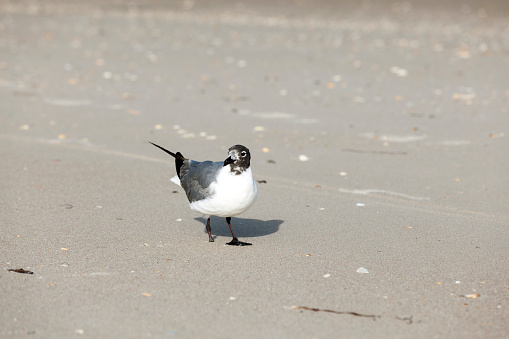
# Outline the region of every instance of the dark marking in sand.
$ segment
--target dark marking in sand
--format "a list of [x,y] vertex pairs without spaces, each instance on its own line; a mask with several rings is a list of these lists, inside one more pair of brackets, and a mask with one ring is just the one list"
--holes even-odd
[[258,183],[262,184],[266,184],[268,182],[265,180],[257,180]]
[[8,269],[8,271],[17,272],[15,273],[29,274],[33,274],[33,272],[31,271],[25,270],[21,268],[17,269]]
[[[316,312],[324,312],[343,315],[351,315],[359,317],[370,318],[374,320],[381,318],[381,316],[379,315],[374,315],[364,314],[356,312],[344,311],[339,311],[327,309],[313,308],[305,306],[293,306],[290,308],[294,309],[298,309],[311,311]],[[407,317],[399,317],[395,316],[394,318],[405,322],[409,325],[413,323],[413,316]]]
[[380,315],[372,315],[364,314],[356,312],[350,312],[338,311],[327,309],[313,308],[305,306],[292,306],[293,309],[301,309],[316,312],[324,312],[343,315],[354,315],[352,316],[371,318],[374,320],[381,317]]

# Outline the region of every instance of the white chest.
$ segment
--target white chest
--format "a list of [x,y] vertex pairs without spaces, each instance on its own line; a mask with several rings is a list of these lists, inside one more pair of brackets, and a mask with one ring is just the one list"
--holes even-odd
[[211,190],[214,195],[210,198],[194,202],[190,204],[191,209],[207,215],[214,215],[224,217],[234,216],[244,212],[256,202],[257,194],[257,188],[250,168],[238,175],[233,174],[229,171],[229,167],[225,167],[219,174],[215,182],[211,186]]

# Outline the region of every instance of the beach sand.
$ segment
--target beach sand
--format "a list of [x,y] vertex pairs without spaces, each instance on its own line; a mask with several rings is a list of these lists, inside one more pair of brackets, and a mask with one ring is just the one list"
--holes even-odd
[[[509,336],[509,141],[509,6],[492,2],[356,2],[299,1],[243,3],[231,1],[181,2],[143,1],[55,1],[3,1],[0,5],[0,268],[0,337],[68,338],[81,335],[93,338],[439,338],[500,338]],[[254,245],[245,247],[224,246],[232,238],[224,218],[212,217],[213,243],[208,243],[204,219],[190,210],[183,190],[168,180],[175,175],[173,159],[151,145],[149,140],[194,160],[224,161],[229,146],[241,143],[251,149],[253,174],[258,182],[258,200],[248,212],[231,219],[238,238]],[[22,268],[34,274],[10,271]]]

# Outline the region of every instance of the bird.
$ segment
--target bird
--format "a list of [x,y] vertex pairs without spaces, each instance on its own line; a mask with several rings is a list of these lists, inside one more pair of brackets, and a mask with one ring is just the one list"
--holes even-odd
[[246,212],[255,202],[258,194],[256,183],[253,177],[250,165],[251,155],[249,149],[242,145],[234,145],[228,149],[228,157],[222,162],[205,161],[201,162],[185,158],[180,152],[174,153],[150,141],[148,142],[175,158],[176,175],[169,180],[183,188],[187,196],[191,210],[201,213],[207,219],[206,228],[210,242],[214,242],[211,232],[210,215],[225,217],[233,238],[227,245],[242,246],[252,245],[251,243],[241,242],[235,235],[231,223],[231,217]]

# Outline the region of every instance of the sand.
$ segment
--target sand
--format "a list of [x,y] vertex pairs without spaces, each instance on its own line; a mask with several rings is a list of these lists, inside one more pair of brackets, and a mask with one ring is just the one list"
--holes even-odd
[[[492,2],[358,2],[200,2],[116,1],[54,1],[3,1],[0,5],[0,240],[0,337],[67,338],[77,336],[96,338],[334,338],[427,338],[440,337],[499,338],[509,336],[509,174],[509,79],[508,6]],[[212,217],[213,244],[208,242],[203,218],[189,210],[184,192],[168,180],[175,174],[172,159],[146,141],[150,140],[195,160],[225,160],[229,146],[242,143],[251,149],[253,172],[258,183],[259,199],[249,211],[231,219],[238,238],[254,244],[246,247],[225,246],[231,235],[224,219]],[[34,274],[8,271],[22,268]]]

